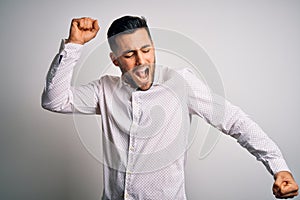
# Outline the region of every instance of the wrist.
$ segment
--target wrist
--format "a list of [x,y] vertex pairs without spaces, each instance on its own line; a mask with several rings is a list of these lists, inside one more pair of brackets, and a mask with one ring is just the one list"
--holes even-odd
[[274,175],[274,179],[277,179],[279,177],[277,176],[288,175],[292,177],[293,177],[291,173],[292,172],[286,171],[280,171],[275,174]]
[[84,45],[84,42],[83,41],[75,40],[69,38],[65,40],[65,44],[71,43],[76,44]]

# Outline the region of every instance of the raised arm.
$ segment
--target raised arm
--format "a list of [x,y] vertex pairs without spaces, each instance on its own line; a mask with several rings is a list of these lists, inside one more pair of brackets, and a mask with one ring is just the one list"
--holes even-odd
[[83,86],[75,87],[70,86],[74,67],[80,57],[83,45],[95,37],[99,29],[98,22],[90,18],[81,18],[79,19],[73,19],[71,24],[69,36],[67,40],[63,40],[59,52],[55,57],[48,72],[45,85],[42,96],[42,107],[48,110],[56,112],[64,113],[77,112],[89,114],[98,113],[98,96],[101,92],[100,89],[100,81],[95,81]]

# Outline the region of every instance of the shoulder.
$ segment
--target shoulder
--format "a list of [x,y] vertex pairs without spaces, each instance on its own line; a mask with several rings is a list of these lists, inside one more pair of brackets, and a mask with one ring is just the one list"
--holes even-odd
[[119,82],[120,81],[120,77],[119,76],[109,75],[102,75],[104,76],[100,77],[99,82],[102,84],[108,84],[112,85],[110,84],[115,84]]
[[93,81],[89,83],[91,85],[97,90],[99,94],[103,93],[103,94],[108,92],[106,91],[110,91],[114,89],[119,82],[120,78],[121,77],[109,75],[104,75],[100,77],[100,78]]
[[161,67],[159,71],[159,78],[161,83],[163,83],[167,82],[171,80],[174,81],[174,80],[178,83],[188,83],[195,80],[200,80],[200,75],[199,75],[192,69],[188,67],[175,69],[168,67]]

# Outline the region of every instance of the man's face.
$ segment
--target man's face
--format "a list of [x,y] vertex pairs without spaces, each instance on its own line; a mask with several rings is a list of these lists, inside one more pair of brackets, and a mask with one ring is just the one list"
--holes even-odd
[[133,33],[123,34],[116,36],[115,41],[117,47],[114,53],[111,53],[111,58],[114,64],[120,68],[122,72],[122,75],[129,84],[142,90],[147,90],[150,88],[153,81],[155,66],[155,52],[153,44],[145,28],[138,28]]

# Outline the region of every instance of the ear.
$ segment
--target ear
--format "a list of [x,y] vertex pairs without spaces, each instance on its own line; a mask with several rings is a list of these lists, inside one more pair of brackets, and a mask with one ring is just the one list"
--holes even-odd
[[111,51],[110,56],[111,60],[115,66],[119,66],[119,63],[114,53],[112,52]]

